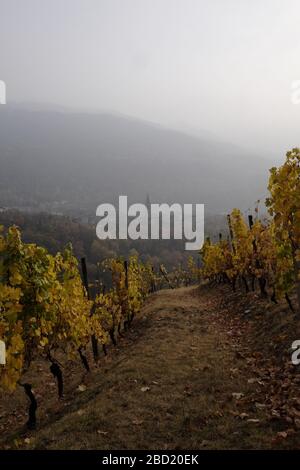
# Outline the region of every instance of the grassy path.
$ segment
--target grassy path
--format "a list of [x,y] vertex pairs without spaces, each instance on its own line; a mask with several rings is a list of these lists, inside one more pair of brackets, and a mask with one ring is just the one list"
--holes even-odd
[[212,296],[194,287],[162,291],[150,297],[144,308],[140,319],[136,320],[131,332],[126,334],[117,350],[95,371],[85,390],[76,394],[72,402],[72,406],[52,422],[45,423],[33,436],[31,447],[53,449],[194,449],[265,448],[270,447],[272,431],[268,422],[264,420],[263,410],[254,409],[249,405],[245,414],[240,398],[249,394],[255,385],[248,382],[249,374],[246,363],[239,352],[240,344],[237,339],[229,336],[227,329],[214,317],[218,307]]

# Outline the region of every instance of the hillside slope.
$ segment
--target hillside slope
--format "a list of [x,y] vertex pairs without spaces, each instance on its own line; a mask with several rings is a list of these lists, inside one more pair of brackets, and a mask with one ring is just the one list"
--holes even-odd
[[62,112],[42,110],[34,111],[16,106],[6,106],[0,108],[0,197],[1,205],[78,214],[84,211],[94,214],[99,203],[115,201],[119,195],[126,194],[132,202],[146,202],[147,192],[155,202],[205,203],[209,211],[216,213],[230,209],[238,201],[240,207],[248,208],[264,191],[270,163],[233,145],[207,139],[202,139],[139,120],[117,115]]
[[[297,372],[279,358],[288,343],[286,338],[278,342],[279,330],[283,328],[287,337],[292,328],[290,315],[284,306],[273,307],[253,294],[231,294],[229,290],[190,287],[158,292],[149,298],[140,317],[120,341],[117,348],[112,348],[107,358],[101,359],[99,367],[95,367],[89,376],[83,376],[80,365],[64,368],[66,391],[63,402],[57,402],[54,382],[45,388],[44,382],[50,379],[41,365],[31,378],[39,400],[39,429],[34,432],[20,432],[20,424],[24,418],[24,398],[20,392],[19,403],[2,404],[1,439],[3,448],[19,447],[45,449],[206,449],[299,447],[300,437],[297,429],[298,397]],[[254,313],[249,313],[249,303]],[[224,303],[225,293],[228,300]]]

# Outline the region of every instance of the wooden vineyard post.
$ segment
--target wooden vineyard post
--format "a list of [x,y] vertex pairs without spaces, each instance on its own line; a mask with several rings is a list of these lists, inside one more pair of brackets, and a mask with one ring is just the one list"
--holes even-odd
[[125,278],[125,285],[127,291],[128,289],[128,262],[126,259],[124,262]]
[[[230,214],[227,215],[227,220],[229,231],[229,247],[230,247],[232,252],[235,254],[236,250],[235,251],[235,246],[233,242],[234,241],[233,232]],[[235,275],[234,278],[232,280],[232,285],[233,291],[236,291],[236,281],[237,277]]]
[[248,216],[248,221],[250,230],[252,229],[253,225],[253,217],[250,213]]
[[[88,280],[88,276],[86,263],[86,259],[84,258],[85,257],[81,258],[81,264],[82,270],[83,282],[87,295],[88,300],[92,300],[90,298],[90,294]],[[99,357],[98,344],[97,340],[95,336],[96,335],[92,335],[91,339],[93,354],[94,360],[97,361]],[[80,357],[82,357],[82,351],[80,351]],[[91,315],[93,314],[91,311]]]
[[198,281],[199,285],[201,281],[200,266],[201,268],[200,259],[200,254],[198,254],[197,261],[197,271]]
[[159,267],[161,273],[167,282],[170,288],[173,289],[174,289],[174,287],[171,282],[169,278],[165,268],[161,265]]
[[28,420],[26,424],[28,429],[32,430],[36,429],[36,419],[37,401],[35,396],[32,390],[32,385],[28,383],[23,384],[19,383],[24,389],[25,393],[28,398],[30,402],[29,408],[28,411]]
[[[259,276],[258,280],[261,293],[262,297],[267,297],[268,295],[266,289],[266,280],[263,276]],[[257,246],[256,241],[254,238],[252,244],[253,245],[253,249],[255,257],[255,266],[257,269],[261,269],[262,267],[260,262],[257,256]],[[254,224],[253,221],[253,216],[249,213],[248,218],[249,229],[252,230]],[[254,292],[255,288],[254,282],[255,278],[253,275],[252,285],[252,289]]]
[[133,320],[133,315],[129,310],[129,306],[128,295],[129,285],[128,268],[129,268],[127,259],[125,260],[123,264],[124,266],[125,276],[125,280],[126,298],[126,304],[127,316],[127,320],[126,327],[130,325]]
[[151,276],[151,293],[157,292],[156,291],[157,289],[156,288],[155,273],[154,268],[155,267],[151,266],[152,275]]

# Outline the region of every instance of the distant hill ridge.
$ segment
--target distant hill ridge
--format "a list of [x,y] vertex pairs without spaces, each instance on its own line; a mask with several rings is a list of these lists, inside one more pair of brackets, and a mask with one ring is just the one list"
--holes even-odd
[[0,202],[2,206],[27,207],[73,214],[78,210],[93,213],[100,202],[115,202],[120,194],[126,194],[132,202],[145,202],[147,192],[153,202],[175,202],[204,203],[208,211],[216,213],[224,212],[237,205],[245,209],[259,197],[264,190],[268,173],[269,162],[229,144],[198,138],[154,124],[120,115],[76,112],[69,112],[41,109],[33,110],[23,107],[5,105],[0,108]]

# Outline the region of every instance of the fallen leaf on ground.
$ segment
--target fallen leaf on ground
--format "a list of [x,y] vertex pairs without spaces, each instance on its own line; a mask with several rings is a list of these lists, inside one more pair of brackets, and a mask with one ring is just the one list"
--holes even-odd
[[283,431],[281,432],[277,432],[277,436],[285,439],[285,437],[286,439],[288,435],[287,432]]
[[256,408],[258,409],[262,409],[266,408],[266,404],[256,402],[255,405]]
[[296,429],[300,429],[300,419],[295,419],[294,421]]
[[251,378],[250,379],[249,378],[247,382],[249,383],[247,384],[253,384],[258,380],[255,378]]
[[232,397],[237,400],[239,400],[245,395],[242,393],[238,393],[234,392],[233,394],[232,392]]
[[133,419],[132,422],[134,425],[141,425],[144,421],[145,420],[139,419]]

